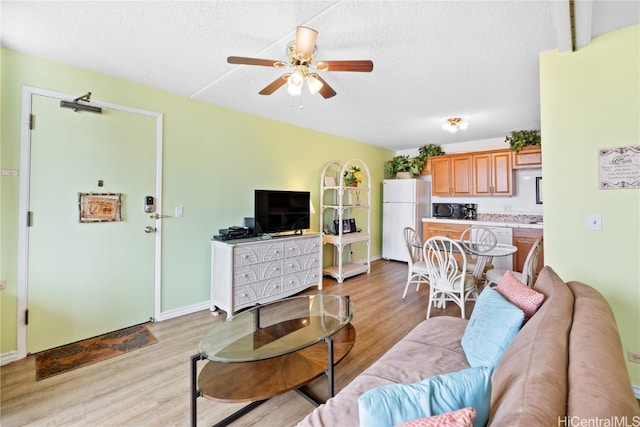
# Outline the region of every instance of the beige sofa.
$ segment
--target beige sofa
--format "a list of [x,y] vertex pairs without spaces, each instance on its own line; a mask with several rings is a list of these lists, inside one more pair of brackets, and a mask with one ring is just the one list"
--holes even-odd
[[[544,267],[533,288],[545,295],[545,301],[537,312],[522,328],[506,350],[491,377],[491,405],[488,425],[497,426],[640,425],[640,407],[633,393],[614,316],[608,304],[599,292],[583,283],[562,281],[550,267]],[[435,317],[420,323],[398,343],[357,377],[333,398],[317,408],[297,425],[301,426],[354,427],[359,425],[358,396],[375,387],[397,383],[414,383],[435,375],[470,368],[460,343],[468,320],[454,317]]]

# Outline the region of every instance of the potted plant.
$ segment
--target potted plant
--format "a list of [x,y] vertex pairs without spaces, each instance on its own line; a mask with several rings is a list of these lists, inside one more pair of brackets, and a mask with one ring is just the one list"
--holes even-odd
[[512,131],[510,135],[505,138],[505,142],[508,142],[511,150],[517,152],[528,146],[541,146],[541,139],[540,132],[536,130],[521,130],[519,131]]
[[445,153],[442,149],[440,145],[433,144],[430,144],[422,146],[419,149],[419,157],[423,158],[425,161],[429,157],[444,155]]
[[445,154],[440,145],[434,144],[430,144],[419,147],[419,156],[423,161],[423,167],[422,174],[430,174],[430,162],[429,158],[431,157],[440,156]]
[[407,155],[399,155],[393,157],[386,165],[386,171],[389,176],[394,176],[397,178],[410,178],[419,175],[424,166],[425,162],[421,157],[415,157],[411,158]]
[[345,186],[353,187],[357,187],[357,184],[361,182],[363,178],[362,172],[360,167],[356,165],[351,165],[349,169],[347,169],[344,173],[343,179]]

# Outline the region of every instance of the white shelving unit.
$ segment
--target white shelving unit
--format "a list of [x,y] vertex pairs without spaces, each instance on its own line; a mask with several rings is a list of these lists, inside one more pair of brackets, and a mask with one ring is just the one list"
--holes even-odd
[[[370,260],[371,256],[370,241],[370,232],[371,217],[370,206],[371,186],[369,169],[361,159],[353,159],[345,162],[333,160],[327,163],[322,170],[320,193],[320,229],[324,231],[323,238],[323,244],[333,245],[333,258],[331,266],[323,267],[323,274],[335,278],[339,283],[343,283],[344,279],[362,273],[370,273]],[[343,177],[354,166],[359,167],[362,174],[362,181],[355,187],[345,185]],[[356,262],[352,260],[354,248],[361,255],[365,249],[366,257]],[[348,226],[355,223],[355,231]]]

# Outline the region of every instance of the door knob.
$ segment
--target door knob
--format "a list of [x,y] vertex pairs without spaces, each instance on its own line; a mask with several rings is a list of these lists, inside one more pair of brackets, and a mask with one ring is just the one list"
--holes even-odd
[[156,230],[156,228],[151,226],[146,226],[144,230],[146,234],[147,233],[154,233]]

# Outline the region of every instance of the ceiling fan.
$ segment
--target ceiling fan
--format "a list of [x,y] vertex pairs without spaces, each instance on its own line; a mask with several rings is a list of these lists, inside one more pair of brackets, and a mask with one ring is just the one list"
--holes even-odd
[[258,94],[265,95],[270,95],[288,82],[288,93],[293,96],[300,96],[305,81],[312,94],[320,93],[325,98],[331,98],[337,94],[319,74],[312,71],[339,71],[362,72],[371,72],[373,68],[373,62],[369,60],[335,60],[312,63],[316,49],[315,43],[318,36],[317,31],[307,27],[299,26],[296,32],[296,39],[288,44],[286,50],[288,61],[283,61],[266,59],[231,56],[227,57],[227,62],[231,64],[256,65],[283,68],[288,66],[292,68],[292,72],[284,74],[262,89]]

